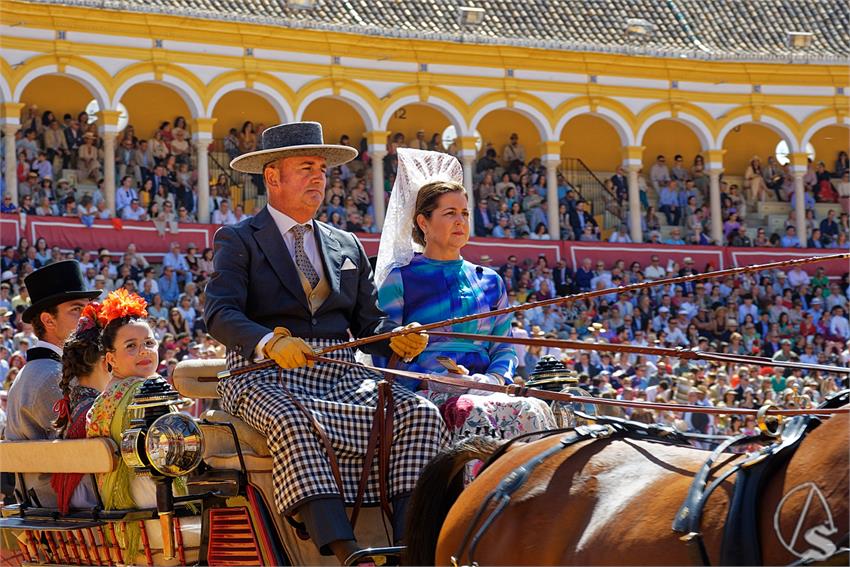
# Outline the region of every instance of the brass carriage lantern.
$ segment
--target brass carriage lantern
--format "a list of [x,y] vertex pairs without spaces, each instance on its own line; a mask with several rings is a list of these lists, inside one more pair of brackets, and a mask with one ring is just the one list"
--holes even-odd
[[130,428],[123,433],[120,450],[125,464],[138,474],[150,476],[156,484],[157,510],[162,532],[163,556],[167,559],[174,558],[173,517],[174,513],[173,478],[188,474],[200,464],[204,449],[204,439],[202,431],[196,422],[188,415],[177,412],[177,407],[192,401],[180,396],[164,378],[157,376],[146,380],[138,390],[128,408],[134,415],[130,422]]

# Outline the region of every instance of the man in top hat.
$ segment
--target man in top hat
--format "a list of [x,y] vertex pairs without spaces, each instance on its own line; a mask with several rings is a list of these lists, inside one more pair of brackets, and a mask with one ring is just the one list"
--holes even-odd
[[[28,275],[24,280],[32,302],[22,315],[23,322],[31,324],[38,341],[27,350],[27,362],[13,383],[8,394],[6,440],[36,440],[53,438],[55,434],[52,424],[56,416],[53,410],[53,404],[63,396],[58,385],[62,370],[62,348],[66,339],[76,327],[82,311],[89,301],[99,296],[100,292],[87,290],[79,264],[74,259],[50,264]],[[26,474],[24,480],[28,491],[34,491],[41,505],[50,507],[56,505],[56,497],[49,484],[50,474]]]
[[[205,320],[210,334],[226,346],[228,367],[233,370],[270,357],[279,367],[223,378],[218,386],[223,408],[266,435],[274,460],[273,479],[277,509],[285,516],[298,515],[322,554],[334,553],[341,561],[359,549],[344,508],[355,500],[377,400],[376,375],[360,367],[315,363],[308,356],[318,349],[392,330],[397,327],[377,306],[377,294],[370,265],[362,246],[353,234],[313,220],[325,198],[326,171],[354,159],[358,152],[349,146],[324,144],[320,123],[302,122],[269,127],[262,134],[262,150],[240,155],[230,163],[234,170],[263,176],[268,192],[268,205],[251,218],[237,224],[220,228],[215,235],[214,271],[206,288]],[[408,497],[423,466],[436,455],[448,437],[437,408],[400,386],[392,385],[395,406],[388,486],[395,540],[401,539]],[[387,357],[413,358],[426,348],[427,335],[412,334],[364,346],[363,351]],[[318,421],[335,453],[338,469],[314,432],[315,426],[305,409]],[[364,500],[365,504],[381,502],[374,465]],[[327,356],[353,362],[352,350],[343,348]]]

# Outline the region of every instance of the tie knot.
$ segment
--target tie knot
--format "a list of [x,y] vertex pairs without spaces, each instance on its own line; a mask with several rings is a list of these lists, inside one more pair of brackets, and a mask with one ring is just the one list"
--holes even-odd
[[304,234],[312,229],[311,225],[296,224],[290,229],[296,237],[303,237]]

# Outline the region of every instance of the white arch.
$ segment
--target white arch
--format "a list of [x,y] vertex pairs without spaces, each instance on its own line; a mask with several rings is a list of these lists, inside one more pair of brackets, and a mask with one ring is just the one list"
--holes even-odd
[[9,84],[5,76],[0,75],[0,101],[5,102],[13,102],[12,92]]
[[383,131],[388,129],[388,123],[397,109],[409,104],[419,104],[438,109],[447,116],[455,127],[458,137],[464,137],[468,129],[465,121],[459,110],[446,101],[437,96],[429,96],[427,101],[422,101],[418,95],[410,95],[397,100],[388,107],[381,118],[379,125],[379,129]]
[[292,110],[289,106],[284,104],[284,100],[277,91],[270,86],[260,82],[254,82],[253,87],[248,87],[245,82],[240,80],[229,83],[221,87],[213,96],[207,106],[206,113],[208,116],[212,116],[217,103],[228,93],[241,90],[253,93],[259,95],[271,105],[277,114],[281,123],[294,122],[294,116]]
[[785,124],[775,118],[768,116],[762,116],[760,120],[755,120],[750,114],[737,117],[724,126],[718,134],[713,148],[722,148],[725,138],[732,129],[740,125],[750,123],[759,124],[767,126],[780,135],[786,142],[789,148],[789,153],[796,153],[800,151],[797,139]]
[[132,77],[119,86],[112,100],[115,107],[118,104],[129,89],[138,84],[149,82],[169,86],[179,94],[189,108],[191,117],[196,118],[204,116],[204,108],[200,98],[190,85],[178,77],[164,73],[161,79],[157,79],[153,72],[146,72]]
[[686,112],[680,112],[674,117],[672,112],[668,110],[653,115],[644,122],[637,133],[636,140],[638,145],[642,143],[647,131],[653,124],[666,119],[673,120],[689,126],[691,130],[697,135],[701,148],[710,148],[713,141],[713,138],[709,127],[705,124],[697,117]]
[[834,117],[829,117],[821,120],[812,125],[804,134],[800,143],[800,148],[806,148],[810,142],[812,137],[821,129],[827,126],[837,125],[838,126],[847,126],[847,119],[837,119]]
[[636,145],[633,133],[630,126],[623,117],[614,111],[608,108],[598,106],[595,112],[588,106],[583,106],[571,110],[561,117],[555,128],[555,132],[559,138],[569,121],[578,116],[587,114],[599,117],[603,119],[613,127],[617,133],[623,146],[632,146]]
[[537,129],[542,141],[557,139],[548,126],[548,120],[536,108],[523,102],[516,101],[512,107],[508,107],[504,101],[495,101],[484,106],[476,113],[470,121],[468,131],[472,132],[476,130],[480,122],[486,115],[495,110],[503,109],[516,111],[530,119]]
[[350,103],[358,113],[363,121],[366,131],[373,131],[378,129],[379,120],[367,101],[357,94],[351,91],[342,88],[337,96],[330,88],[324,88],[316,91],[308,95],[301,103],[297,111],[295,120],[300,121],[309,105],[314,101],[321,98],[331,98],[344,101]]
[[64,72],[60,72],[57,65],[53,64],[49,64],[44,66],[36,68],[24,75],[17,85],[11,97],[14,100],[20,100],[23,92],[28,85],[41,76],[50,75],[56,75],[70,77],[81,83],[97,101],[100,108],[112,108],[108,105],[109,97],[105,88],[96,78],[86,71],[70,65],[66,66]]

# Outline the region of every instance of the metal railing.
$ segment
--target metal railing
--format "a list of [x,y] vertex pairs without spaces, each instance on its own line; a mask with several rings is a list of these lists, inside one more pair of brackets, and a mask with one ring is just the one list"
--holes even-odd
[[573,157],[562,158],[561,171],[567,183],[577,191],[581,198],[590,203],[591,211],[593,215],[602,215],[604,220],[604,227],[609,228],[620,223],[621,219],[617,216],[615,208],[617,204],[616,195],[606,187],[604,182],[579,158]]
[[224,150],[223,140],[216,139],[211,146],[209,154],[209,173],[212,181],[216,182],[223,173],[228,181],[228,192],[230,200],[233,206],[241,204],[246,213],[253,214],[267,203],[261,175],[246,174],[229,168],[230,157]]

